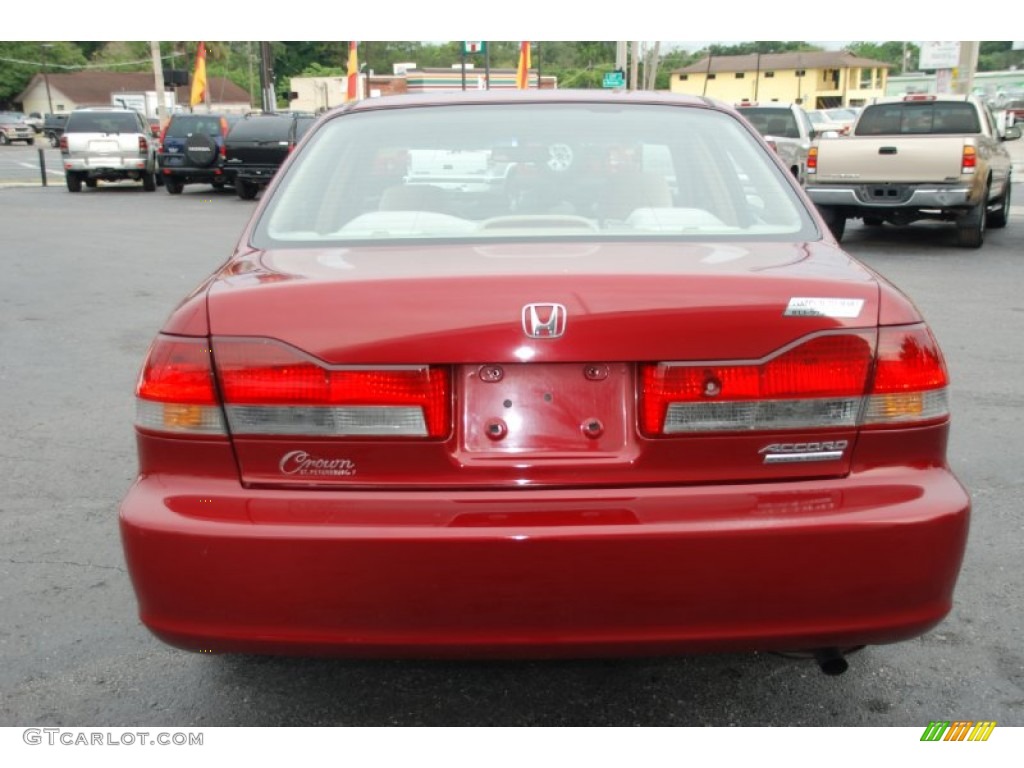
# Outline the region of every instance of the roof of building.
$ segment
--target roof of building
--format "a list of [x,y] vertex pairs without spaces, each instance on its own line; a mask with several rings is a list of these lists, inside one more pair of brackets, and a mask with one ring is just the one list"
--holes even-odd
[[892,68],[891,63],[859,57],[847,51],[803,51],[768,54],[749,54],[737,56],[716,56],[706,57],[689,66],[674,70],[673,74],[695,74],[729,72],[802,69],[840,68],[857,67]]
[[[51,87],[59,90],[78,105],[109,104],[113,93],[135,93],[155,90],[155,81],[152,72],[145,73],[141,72],[128,73],[91,71],[82,71],[70,73],[50,73],[47,78]],[[249,103],[251,99],[249,92],[223,77],[211,76],[207,78],[211,103]],[[180,86],[175,89],[178,103],[187,103],[190,95],[190,86]],[[21,101],[32,88],[43,81],[43,75],[37,74],[15,101]]]

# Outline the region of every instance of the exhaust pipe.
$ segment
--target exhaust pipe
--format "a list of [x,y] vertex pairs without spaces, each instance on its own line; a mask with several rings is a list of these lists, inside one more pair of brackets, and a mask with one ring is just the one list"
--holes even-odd
[[819,667],[823,673],[829,676],[837,676],[842,674],[847,671],[849,665],[840,649],[832,647],[813,650],[813,656]]

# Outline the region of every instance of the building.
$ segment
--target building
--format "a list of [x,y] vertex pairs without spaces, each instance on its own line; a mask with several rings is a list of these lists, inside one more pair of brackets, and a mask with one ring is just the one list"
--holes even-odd
[[[489,74],[482,68],[467,67],[464,80],[461,65],[450,68],[429,68],[419,69],[412,65],[397,68],[395,75],[369,75],[368,96],[374,97],[410,93],[463,90],[463,84],[466,90],[503,89],[514,89],[516,85],[516,69],[491,69]],[[290,89],[293,94],[288,109],[302,111],[319,112],[344,104],[347,82],[345,75],[338,76],[294,77],[290,79]],[[541,77],[541,88],[557,88],[557,77],[546,75]],[[538,76],[536,70],[530,70],[530,88],[537,88]]]
[[771,54],[753,54],[738,56],[711,56],[671,73],[670,88],[671,92],[705,96],[730,103],[739,103],[744,101],[800,103],[807,109],[859,106],[884,95],[890,63],[858,57],[846,51],[807,51]]
[[[102,106],[123,104],[144,112],[149,116],[155,116],[156,97],[155,92],[155,79],[152,73],[131,73],[87,71],[68,73],[36,74],[14,101],[21,102],[24,113],[37,112],[41,114],[68,112],[81,106]],[[250,94],[226,78],[212,76],[207,79],[211,110],[244,113],[251,110]],[[172,109],[189,109],[190,86],[167,89],[167,106]]]

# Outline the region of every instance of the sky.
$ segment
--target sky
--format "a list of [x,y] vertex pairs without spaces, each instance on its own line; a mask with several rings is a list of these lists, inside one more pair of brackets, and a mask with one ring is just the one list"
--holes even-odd
[[[155,26],[152,14],[139,14],[137,1],[103,0],[104,14],[6,14],[1,36],[9,40],[146,40],[157,34],[164,40],[208,39],[213,40],[300,40],[305,38],[379,40],[523,39],[540,40],[652,40],[668,36],[690,51],[712,42],[732,43],[753,40],[804,40],[810,42],[837,30],[854,40],[872,40],[884,29],[890,39],[984,39],[981,33],[995,31],[999,15],[938,13],[922,19],[922,12],[888,0],[857,0],[854,12],[839,13],[838,7],[808,5],[804,0],[775,0],[769,5],[743,0],[721,3],[670,4],[660,0],[632,0],[627,4],[585,4],[530,0],[487,6],[452,0],[389,0],[382,4],[308,2],[285,13],[245,14],[233,3],[204,4],[202,14],[164,14]],[[817,42],[824,47],[840,49],[845,41]]]

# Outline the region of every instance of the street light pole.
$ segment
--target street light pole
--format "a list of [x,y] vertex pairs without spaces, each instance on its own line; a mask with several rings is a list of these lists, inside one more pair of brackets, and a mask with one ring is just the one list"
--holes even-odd
[[53,47],[52,43],[41,43],[42,55],[43,72],[48,104],[48,113],[53,114],[53,106],[49,80],[48,76],[47,49]]

